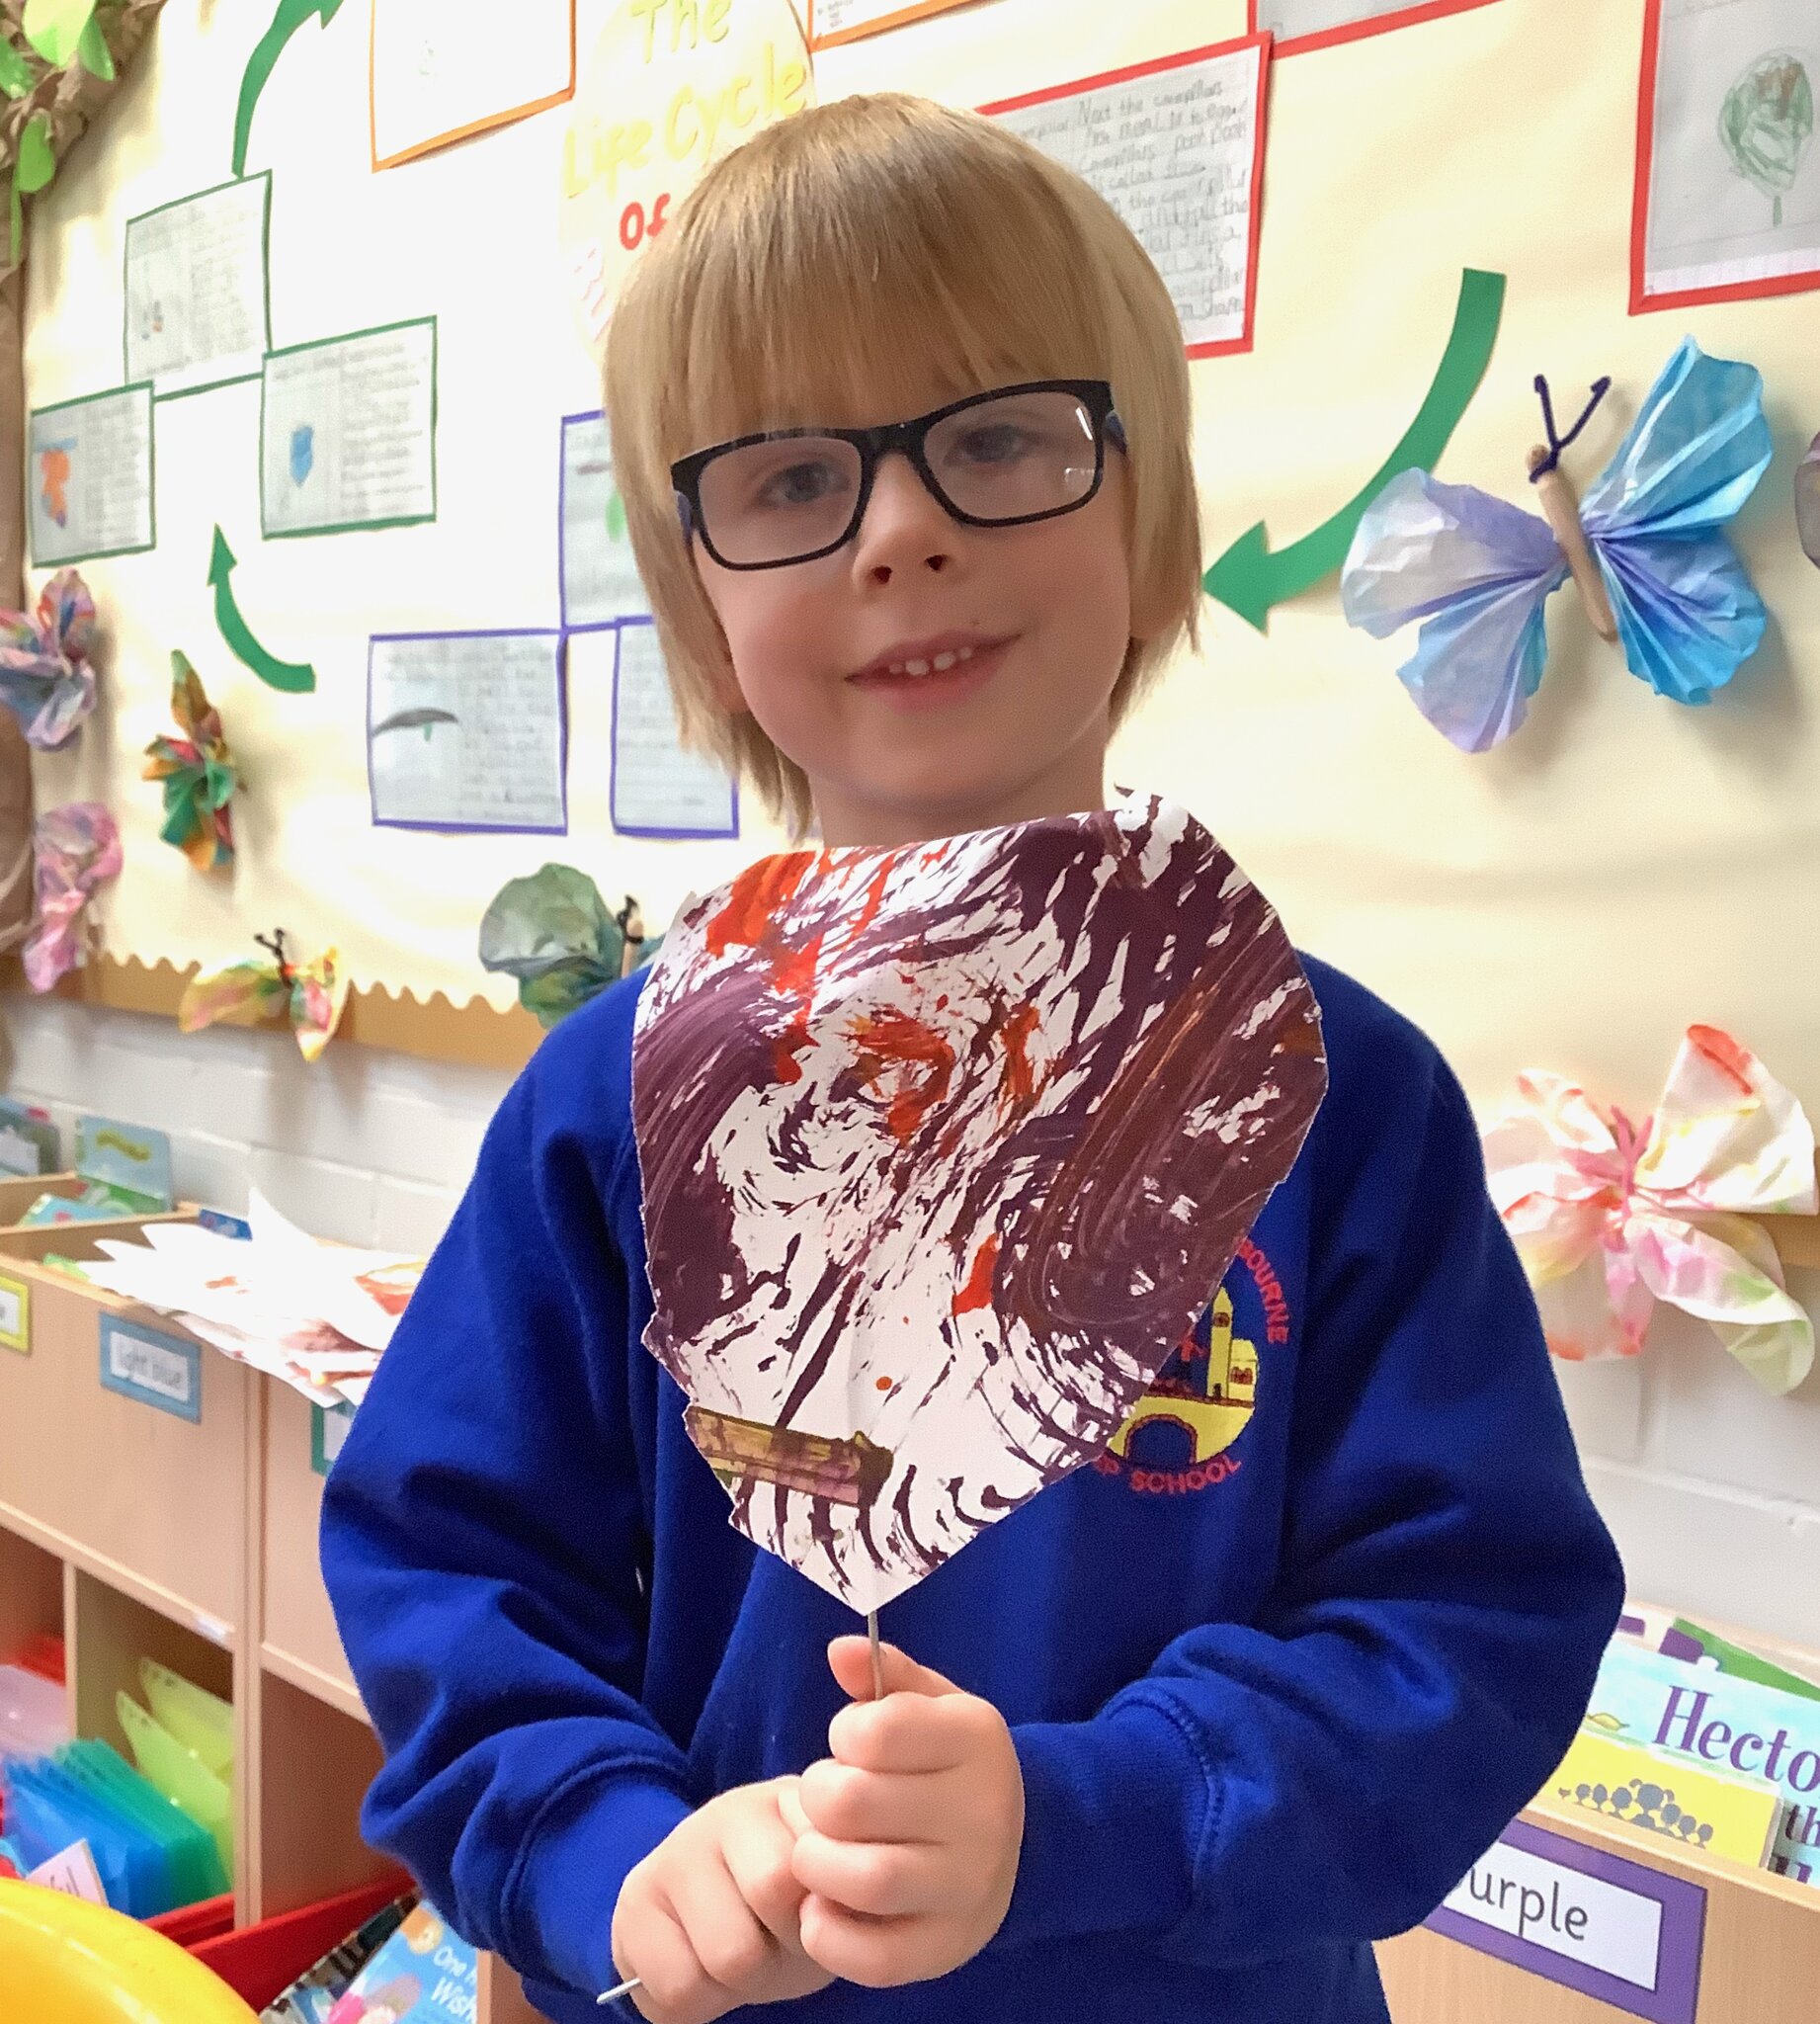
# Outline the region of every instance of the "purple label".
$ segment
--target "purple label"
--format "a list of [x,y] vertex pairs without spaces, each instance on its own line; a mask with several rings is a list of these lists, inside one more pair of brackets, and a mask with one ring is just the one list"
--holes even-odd
[[1655,2024],[1696,2024],[1706,1893],[1693,1883],[1517,1819],[1425,1923],[1436,1932]]

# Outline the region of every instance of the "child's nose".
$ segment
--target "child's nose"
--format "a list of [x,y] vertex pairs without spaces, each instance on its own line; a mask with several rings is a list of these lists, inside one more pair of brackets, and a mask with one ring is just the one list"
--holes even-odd
[[902,452],[890,452],[881,460],[856,542],[854,567],[860,575],[878,585],[888,584],[898,573],[924,568],[939,574],[952,559],[956,526]]

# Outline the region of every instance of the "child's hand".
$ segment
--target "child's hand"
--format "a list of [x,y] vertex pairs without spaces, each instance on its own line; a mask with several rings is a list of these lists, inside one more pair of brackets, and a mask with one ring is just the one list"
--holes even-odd
[[800,1931],[806,1955],[836,1977],[880,1988],[943,1976],[971,1959],[998,1932],[1011,1901],[1022,1848],[1025,1803],[1021,1769],[1007,1725],[995,1709],[887,1645],[882,1649],[884,1700],[872,1702],[869,1650],[864,1639],[836,1640],[829,1658],[838,1683],[857,1701],[837,1715],[829,1730],[832,1758],[809,1767],[794,1798],[808,1823],[794,1845],[794,1875],[810,1894],[800,1908]]
[[713,1799],[677,1826],[627,1877],[614,1915],[611,1949],[620,1978],[639,1977],[643,1984],[629,1998],[652,2024],[705,2024],[740,2006],[805,1996],[827,1985],[834,1977],[803,1954],[797,1919],[806,1893],[792,1875],[792,1855],[802,1817],[795,1804],[795,1778],[733,1789]]

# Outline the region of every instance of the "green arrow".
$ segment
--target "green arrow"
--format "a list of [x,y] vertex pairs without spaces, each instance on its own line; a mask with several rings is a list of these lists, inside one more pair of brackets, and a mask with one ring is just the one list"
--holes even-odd
[[287,693],[297,694],[312,692],[317,684],[313,665],[283,662],[263,647],[248,627],[236,604],[229,579],[237,562],[218,525],[214,532],[207,583],[213,588],[215,621],[229,651],[271,687]]
[[281,0],[271,26],[252,52],[242,78],[236,112],[232,174],[243,177],[252,122],[256,104],[290,38],[314,15],[326,29],[340,8],[343,0]]
[[1270,608],[1300,594],[1343,563],[1365,510],[1392,477],[1407,468],[1432,469],[1481,383],[1496,341],[1506,287],[1504,275],[1466,268],[1462,275],[1452,331],[1424,402],[1408,430],[1374,475],[1342,509],[1308,535],[1283,549],[1272,553],[1262,521],[1244,533],[1206,571],[1202,588],[1261,632],[1266,631]]

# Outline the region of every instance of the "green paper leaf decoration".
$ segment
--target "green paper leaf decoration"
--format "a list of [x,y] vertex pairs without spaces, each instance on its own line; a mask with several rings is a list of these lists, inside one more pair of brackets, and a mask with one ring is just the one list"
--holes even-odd
[[95,0],[27,0],[23,20],[24,32],[29,42],[53,68],[63,68],[76,56],[84,34],[91,24],[95,10]]
[[[536,874],[511,882],[495,896],[481,924],[478,955],[483,968],[518,978],[520,1002],[548,1029],[621,976],[625,942],[617,919],[605,904],[592,879],[572,867],[548,863]],[[639,951],[639,967],[650,960],[663,938],[649,937]]]
[[0,39],[0,90],[14,101],[29,95],[36,81],[36,75],[28,58],[9,42]]
[[56,161],[51,145],[49,121],[46,115],[40,113],[28,122],[20,132],[15,177],[17,189],[25,195],[37,195],[49,185],[55,175]]
[[77,42],[77,58],[82,67],[98,78],[111,81],[116,77],[116,69],[98,15],[92,15]]

